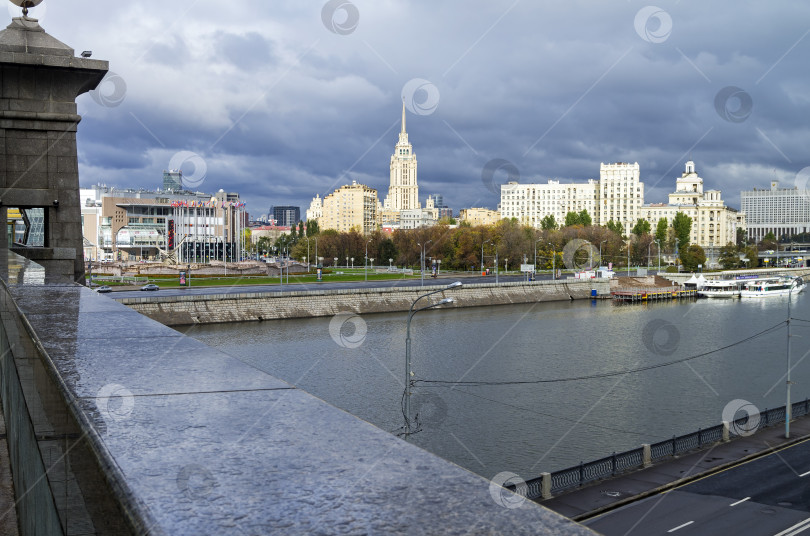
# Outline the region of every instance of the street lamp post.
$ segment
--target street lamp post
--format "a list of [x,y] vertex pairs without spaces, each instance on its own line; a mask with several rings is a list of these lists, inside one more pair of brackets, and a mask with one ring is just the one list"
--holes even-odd
[[440,274],[440,268],[442,260],[440,259],[438,260],[437,261],[438,266],[437,269],[437,278]]
[[652,242],[651,241],[648,245],[648,257],[647,255],[648,263],[648,269],[650,269],[651,260],[650,259],[650,255]]
[[630,254],[631,244],[632,240],[628,239],[627,246],[628,258],[627,273],[627,277],[630,277]]
[[786,404],[785,427],[785,438],[790,438],[790,422],[792,414],[791,399],[791,350],[790,345],[791,307],[791,302],[793,286],[801,279],[797,278],[792,280],[789,288],[788,297],[787,335],[787,346],[786,355],[787,361],[786,384]]
[[427,240],[424,245],[418,242],[418,244],[420,247],[420,268],[421,282],[421,286],[424,286],[424,271],[425,267],[424,265],[425,249],[428,243],[429,243],[433,240]]
[[368,259],[368,246],[369,242],[373,239],[370,239],[366,241],[365,248],[364,269],[364,280],[367,281]]
[[600,268],[603,264],[602,263],[602,253],[601,255],[602,248],[602,244],[608,241],[607,239],[603,240],[602,240],[599,245],[599,262]]
[[491,240],[487,240],[482,242],[481,251],[481,270],[483,276],[484,270],[484,245],[487,243],[492,243]]
[[540,239],[535,241],[534,246],[534,271],[536,275],[537,269],[537,244],[544,239]]
[[445,298],[436,303],[413,310],[416,303],[423,298],[434,294],[461,287],[463,283],[456,281],[444,288],[430,292],[420,296],[412,302],[408,315],[406,331],[406,360],[405,383],[405,394],[404,398],[405,410],[405,437],[407,438],[411,432],[410,409],[410,400],[412,383],[411,379],[412,375],[411,368],[411,348],[410,327],[412,317],[418,312],[446,304],[453,303],[453,298]]
[[656,245],[657,243],[658,255],[658,272],[660,272],[661,266],[660,267],[661,261],[661,259],[660,240],[655,240]]

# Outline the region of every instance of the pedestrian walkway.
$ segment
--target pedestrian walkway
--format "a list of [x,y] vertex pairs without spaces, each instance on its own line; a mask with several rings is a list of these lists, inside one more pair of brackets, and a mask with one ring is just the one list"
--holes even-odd
[[658,463],[650,467],[596,482],[539,503],[565,516],[578,521],[584,520],[600,513],[669,489],[781,448],[810,438],[810,417],[802,417],[791,422],[791,438],[786,440],[784,423],[765,428],[750,437],[738,437],[728,442],[720,443]]
[[8,444],[6,429],[2,409],[2,405],[0,405],[0,534],[7,536],[18,536],[18,531],[17,516],[12,477],[10,468]]

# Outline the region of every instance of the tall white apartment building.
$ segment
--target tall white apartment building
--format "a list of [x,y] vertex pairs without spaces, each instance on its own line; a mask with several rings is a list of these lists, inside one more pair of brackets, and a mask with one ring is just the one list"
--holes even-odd
[[796,187],[788,188],[780,188],[778,181],[772,181],[770,189],[755,189],[741,192],[741,210],[746,214],[748,240],[760,241],[769,232],[773,232],[776,237],[789,236],[810,231],[810,190]]
[[644,185],[640,180],[640,168],[637,162],[632,164],[619,162],[620,163],[600,164],[599,196],[599,206],[595,214],[591,214],[594,222],[604,226],[611,220],[621,223],[625,234],[629,234],[639,217],[639,210],[644,202]]
[[574,183],[562,184],[557,180],[548,180],[548,184],[520,184],[514,181],[501,186],[501,201],[499,205],[499,211],[502,218],[516,218],[523,224],[539,228],[544,217],[548,215],[553,215],[558,225],[564,223],[566,214],[570,212],[580,212],[586,209],[595,223],[597,219],[599,182],[591,179],[586,183]]
[[321,230],[334,229],[340,232],[347,232],[354,229],[366,235],[377,229],[377,209],[378,205],[377,190],[368,186],[353,181],[351,185],[345,185],[323,198],[323,212],[318,224]]
[[390,161],[390,184],[387,196],[384,201],[384,211],[400,211],[420,208],[418,197],[417,170],[417,162],[413,148],[409,142],[406,127],[405,106],[403,100],[401,127],[401,132]]

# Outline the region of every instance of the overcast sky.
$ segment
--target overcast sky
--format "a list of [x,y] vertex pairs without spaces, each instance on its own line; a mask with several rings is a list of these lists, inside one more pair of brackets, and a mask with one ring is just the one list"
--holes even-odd
[[266,212],[271,205],[300,205],[303,215],[312,197],[356,180],[377,188],[382,201],[389,185],[389,161],[397,138],[403,96],[408,107],[407,129],[417,157],[421,202],[429,193],[441,193],[450,207],[497,206],[497,185],[518,176],[521,182],[598,179],[600,162],[638,161],[647,188],[645,202],[664,202],[688,159],[693,159],[706,187],[720,189],[729,204],[738,209],[740,190],[767,186],[776,177],[785,185],[806,185],[810,163],[810,2],[660,1],[653,7],[643,1],[492,1],[294,0],[266,2],[193,0],[106,2],[48,0],[30,12],[53,37],[110,62],[110,76],[97,92],[79,97],[79,147],[81,183],[153,189],[162,185],[162,170],[180,166],[201,191],[239,191],[253,217]]

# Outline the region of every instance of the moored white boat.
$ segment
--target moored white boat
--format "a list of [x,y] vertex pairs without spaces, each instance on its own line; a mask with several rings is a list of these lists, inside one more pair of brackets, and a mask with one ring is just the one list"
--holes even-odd
[[706,280],[703,286],[698,288],[698,295],[703,297],[712,298],[739,298],[743,282],[735,280]]
[[748,281],[740,292],[740,298],[758,298],[774,296],[784,296],[792,293],[797,294],[805,290],[806,284],[802,278],[778,277],[769,277]]

